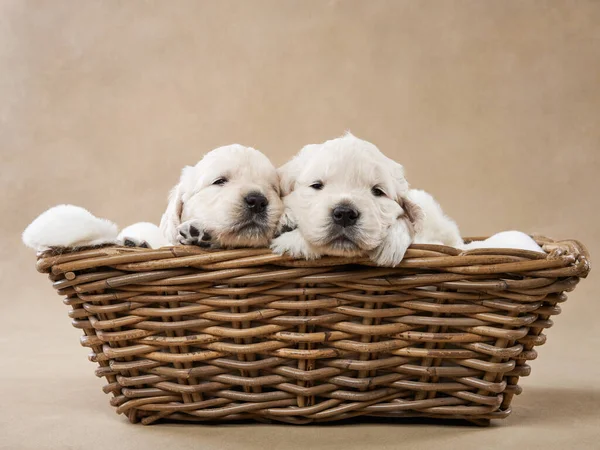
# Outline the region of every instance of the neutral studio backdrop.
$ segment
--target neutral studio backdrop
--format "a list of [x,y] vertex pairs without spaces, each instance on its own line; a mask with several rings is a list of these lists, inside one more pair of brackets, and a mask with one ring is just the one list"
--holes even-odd
[[600,259],[600,3],[595,1],[220,1],[0,1],[0,7],[0,273],[3,298],[0,304],[0,449],[187,448],[217,449],[286,448],[449,448],[597,448],[600,431],[600,378],[598,277],[594,271],[571,295],[532,368],[532,375],[521,382],[525,392],[513,402],[514,415],[488,429],[434,425],[366,425],[295,428],[287,426],[133,426],[114,413],[78,341],[79,331],[71,328],[66,309],[46,278],[35,271],[35,254],[22,246],[19,234],[38,213],[60,202],[80,205],[123,226],[141,220],[158,221],[181,168],[217,146],[235,142],[259,148],[280,165],[306,144],[324,141],[350,130],[405,165],[409,182],[434,194],[467,235],[484,235],[508,229],[581,240]]

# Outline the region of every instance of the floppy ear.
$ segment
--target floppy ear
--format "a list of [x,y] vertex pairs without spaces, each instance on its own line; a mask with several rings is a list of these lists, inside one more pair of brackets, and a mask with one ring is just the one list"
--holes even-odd
[[409,185],[405,177],[404,167],[400,164],[393,160],[389,158],[385,157],[387,161],[388,165],[390,169],[390,174],[394,182],[396,190],[396,195],[399,197],[405,197],[407,194],[409,189]]
[[182,171],[181,177],[179,183],[170,191],[168,205],[161,219],[160,228],[164,235],[171,243],[176,244],[178,243],[177,237],[178,233],[177,229],[181,223],[181,218],[183,210],[184,200],[184,195],[186,191],[187,179],[193,167],[186,166]]
[[279,180],[280,193],[281,197],[284,197],[291,193],[293,190],[296,179],[296,167],[297,165],[295,159],[288,162],[282,166],[277,169],[277,172]]
[[181,223],[181,215],[183,210],[182,189],[181,185],[177,184],[171,191],[169,195],[169,200],[167,208],[161,219],[160,228],[166,238],[172,243],[177,243],[177,228]]
[[404,211],[404,214],[399,217],[400,220],[407,220],[412,232],[415,233],[419,232],[422,228],[425,214],[422,208],[416,203],[408,199],[409,185],[405,177],[404,169],[402,165],[386,157],[388,159],[391,175],[393,179],[396,190],[396,200]]
[[305,164],[307,154],[315,150],[320,146],[317,144],[310,144],[312,145],[307,145],[300,150],[300,152],[289,161],[277,169],[279,180],[281,197],[284,197],[291,193],[294,189],[297,177]]
[[422,229],[425,216],[423,209],[416,203],[411,201],[404,197],[398,198],[398,202],[404,211],[403,215],[399,217],[400,220],[404,219],[407,220],[409,225],[412,230],[413,234],[418,233]]

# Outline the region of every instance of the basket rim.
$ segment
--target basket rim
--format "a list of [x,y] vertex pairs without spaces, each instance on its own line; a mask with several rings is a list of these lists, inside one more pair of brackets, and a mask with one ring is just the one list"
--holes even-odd
[[[510,272],[564,270],[562,276],[585,278],[591,270],[589,252],[581,242],[572,239],[558,241],[539,235],[530,236],[545,250],[546,254],[527,250],[504,248],[486,248],[463,250],[448,246],[431,244],[414,244],[409,247],[402,262],[394,268],[377,266],[366,257],[342,257],[326,256],[312,260],[296,259],[289,256],[276,255],[268,248],[249,248],[208,250],[195,246],[175,246],[156,249],[126,247],[113,244],[93,247],[65,248],[55,248],[38,253],[37,270],[44,273],[60,274],[105,265],[115,266],[134,271],[148,271],[192,267],[204,270],[221,270],[262,266],[284,268],[319,268],[341,266],[364,266],[365,270],[393,271],[409,268],[433,269],[440,268],[451,268],[453,272],[463,273],[496,274]],[[466,237],[464,241],[481,240],[486,237]],[[547,275],[556,275],[552,271]]]

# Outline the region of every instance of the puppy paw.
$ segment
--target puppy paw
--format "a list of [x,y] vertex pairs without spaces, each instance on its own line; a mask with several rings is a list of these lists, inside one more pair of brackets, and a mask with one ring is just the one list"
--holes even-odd
[[394,248],[387,246],[382,245],[382,246],[376,248],[370,252],[369,256],[370,260],[379,266],[390,267],[394,267],[398,265],[403,259],[407,249],[407,247],[398,247]]
[[118,240],[118,244],[123,246],[130,247],[146,248],[150,248],[150,246],[146,240],[138,239],[140,238],[129,236],[131,237],[120,237]]
[[290,210],[286,209],[280,218],[279,222],[276,229],[275,236],[276,238],[286,233],[296,230],[297,226],[296,222],[292,215]]
[[178,240],[181,245],[196,245],[202,248],[218,248],[218,245],[215,240],[212,232],[206,229],[198,221],[190,221],[182,223],[177,229],[178,233]]
[[138,222],[123,229],[119,234],[117,238],[117,243],[123,246],[158,249],[162,247],[166,247],[171,245],[160,229],[155,224],[147,222]]
[[309,260],[318,258],[320,255],[313,250],[310,245],[302,236],[298,229],[283,233],[272,241],[271,248],[274,253],[281,255],[285,254],[297,258],[301,258]]
[[402,221],[391,227],[386,237],[381,244],[369,253],[369,258],[379,266],[394,267],[400,264],[405,255],[406,251],[412,242],[412,238],[406,225]]

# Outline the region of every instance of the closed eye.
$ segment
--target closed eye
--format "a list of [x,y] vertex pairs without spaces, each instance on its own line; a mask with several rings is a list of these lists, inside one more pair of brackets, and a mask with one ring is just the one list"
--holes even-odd
[[386,194],[382,189],[377,186],[374,186],[371,190],[371,191],[374,196],[379,197],[386,196]]
[[310,187],[316,190],[322,190],[324,186],[322,182],[320,181],[316,181],[310,185]]
[[216,185],[221,186],[227,183],[227,178],[223,177],[219,177],[221,178],[218,178],[214,181],[213,181],[212,185]]

